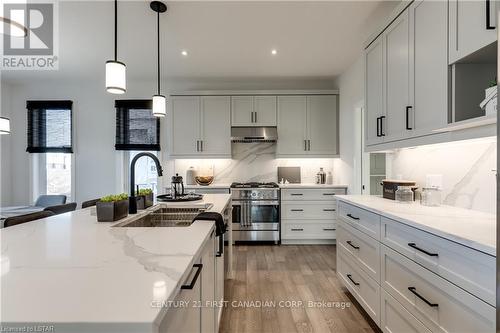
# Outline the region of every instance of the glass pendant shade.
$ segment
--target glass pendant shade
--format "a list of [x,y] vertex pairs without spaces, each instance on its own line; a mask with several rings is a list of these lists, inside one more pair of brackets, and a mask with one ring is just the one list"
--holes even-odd
[[126,68],[125,64],[118,61],[113,61],[111,60],[106,62],[106,89],[109,93],[116,94],[122,94],[126,92]]
[[8,118],[0,117],[0,135],[3,134],[10,134],[10,121]]
[[153,108],[152,112],[154,116],[159,117],[164,117],[166,114],[166,100],[165,96],[161,95],[153,95],[152,101],[153,103]]

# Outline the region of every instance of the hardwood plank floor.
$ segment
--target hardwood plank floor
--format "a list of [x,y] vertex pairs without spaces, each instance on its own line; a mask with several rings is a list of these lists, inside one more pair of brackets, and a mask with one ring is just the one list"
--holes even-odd
[[[235,280],[226,280],[225,289],[225,297],[227,304],[223,311],[220,332],[254,333],[267,332],[277,333],[336,332],[356,333],[381,332],[375,324],[340,283],[336,276],[336,245],[284,245],[280,246],[262,245],[240,245],[234,247]],[[309,301],[318,302],[336,302],[345,308],[337,307],[312,306]]]

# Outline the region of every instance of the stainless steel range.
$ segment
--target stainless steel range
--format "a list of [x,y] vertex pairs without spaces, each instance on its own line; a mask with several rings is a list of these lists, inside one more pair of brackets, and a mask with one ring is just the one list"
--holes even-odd
[[232,183],[231,188],[233,207],[233,240],[238,241],[271,241],[278,244],[280,240],[280,215],[279,192],[279,186],[275,183]]

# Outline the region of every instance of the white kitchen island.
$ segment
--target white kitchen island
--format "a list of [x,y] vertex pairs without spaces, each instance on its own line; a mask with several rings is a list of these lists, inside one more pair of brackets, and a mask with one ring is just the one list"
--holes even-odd
[[[1,299],[0,320],[3,327],[33,327],[37,325],[54,326],[54,332],[153,332],[168,331],[164,318],[172,310],[158,305],[176,299],[180,293],[180,286],[195,280],[193,266],[199,260],[213,235],[214,223],[210,221],[198,221],[187,227],[146,228],[142,227],[113,227],[118,223],[99,223],[91,213],[91,209],[84,209],[0,230],[1,248]],[[229,194],[206,194],[203,200],[188,204],[166,204],[171,207],[213,204],[209,210],[223,214],[227,209],[231,210],[231,198]],[[129,219],[145,215],[148,211],[143,211]]]

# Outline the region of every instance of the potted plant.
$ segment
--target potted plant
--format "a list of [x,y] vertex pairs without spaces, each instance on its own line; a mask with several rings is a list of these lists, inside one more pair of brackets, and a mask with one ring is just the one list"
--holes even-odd
[[100,222],[113,222],[121,219],[128,216],[129,201],[126,192],[121,194],[104,196],[96,203],[97,219]]
[[145,209],[152,206],[153,204],[153,191],[150,189],[139,189],[137,195],[137,209]]

